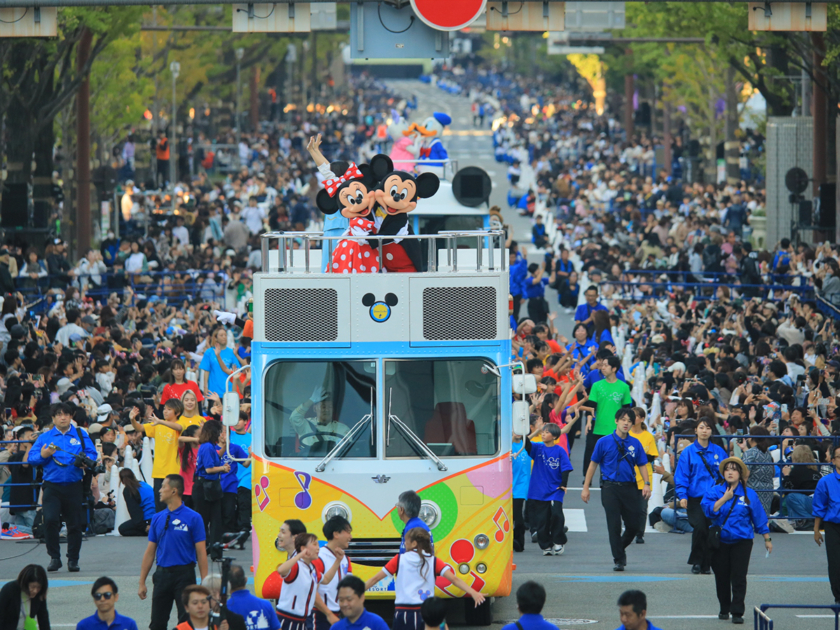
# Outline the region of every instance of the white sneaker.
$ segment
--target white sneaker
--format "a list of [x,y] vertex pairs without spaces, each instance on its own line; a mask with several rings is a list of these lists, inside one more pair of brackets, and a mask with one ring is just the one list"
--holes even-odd
[[543,550],[543,555],[545,556],[549,556],[554,555],[553,550],[551,549],[547,549]]
[[669,533],[673,528],[663,521],[659,521],[653,525],[654,529],[658,531],[664,533]]
[[565,314],[570,314],[574,312],[574,309],[570,308],[565,308],[564,311]]
[[788,519],[777,519],[775,522],[783,531],[790,534],[794,533],[795,529]]
[[563,554],[565,550],[563,545],[557,544],[553,546],[553,555],[558,556]]

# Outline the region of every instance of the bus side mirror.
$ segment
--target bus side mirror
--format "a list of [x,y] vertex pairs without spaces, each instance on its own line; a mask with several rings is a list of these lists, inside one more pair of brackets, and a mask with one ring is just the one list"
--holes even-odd
[[239,421],[240,399],[236,392],[226,392],[222,400],[223,408],[223,422],[224,426],[233,427],[237,425]]
[[512,377],[513,392],[519,394],[531,394],[537,392],[537,386],[536,377],[531,374],[514,374]]
[[529,404],[524,401],[515,401],[512,405],[512,427],[515,434],[525,437],[530,434],[530,423]]

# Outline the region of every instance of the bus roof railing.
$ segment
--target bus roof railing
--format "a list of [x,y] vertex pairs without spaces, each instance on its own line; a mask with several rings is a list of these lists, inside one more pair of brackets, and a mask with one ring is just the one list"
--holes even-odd
[[[313,242],[336,241],[346,240],[376,242],[380,261],[384,259],[382,249],[384,240],[404,239],[427,241],[429,272],[438,272],[437,254],[438,243],[442,240],[447,253],[447,265],[452,273],[458,271],[458,249],[475,250],[475,271],[480,272],[484,270],[483,261],[486,252],[488,262],[486,270],[490,272],[505,271],[507,262],[504,255],[505,234],[504,230],[479,230],[443,231],[437,234],[378,235],[356,235],[326,236],[321,232],[275,232],[263,234],[261,238],[262,273],[302,273],[294,265],[295,244],[299,241],[302,246],[304,257],[303,273],[317,273],[310,268],[310,254]],[[278,263],[277,268],[272,268],[269,251],[279,250]],[[500,250],[500,263],[496,264],[496,250]],[[475,238],[475,247],[471,244]]]

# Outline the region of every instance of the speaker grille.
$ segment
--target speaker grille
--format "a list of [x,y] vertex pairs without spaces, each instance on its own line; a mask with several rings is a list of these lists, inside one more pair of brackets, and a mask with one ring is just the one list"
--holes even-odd
[[464,340],[495,339],[497,335],[496,289],[492,287],[428,287],[423,290],[423,334],[426,340]]
[[338,295],[336,289],[266,289],[265,294],[265,333],[267,341],[299,342],[316,341],[336,341],[338,336]]

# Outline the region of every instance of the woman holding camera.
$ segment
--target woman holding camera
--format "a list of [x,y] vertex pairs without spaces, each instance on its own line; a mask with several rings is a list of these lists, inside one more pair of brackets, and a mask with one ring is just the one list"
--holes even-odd
[[747,486],[749,471],[745,463],[739,459],[733,457],[720,461],[719,470],[724,480],[724,484],[712,486],[705,494],[702,500],[703,511],[713,524],[712,528],[703,532],[712,548],[712,566],[715,576],[717,595],[720,606],[719,618],[724,621],[731,614],[733,624],[743,624],[747,583],[747,576],[755,532],[764,536],[767,553],[772,552],[772,544],[769,532],[767,515],[756,492]]

